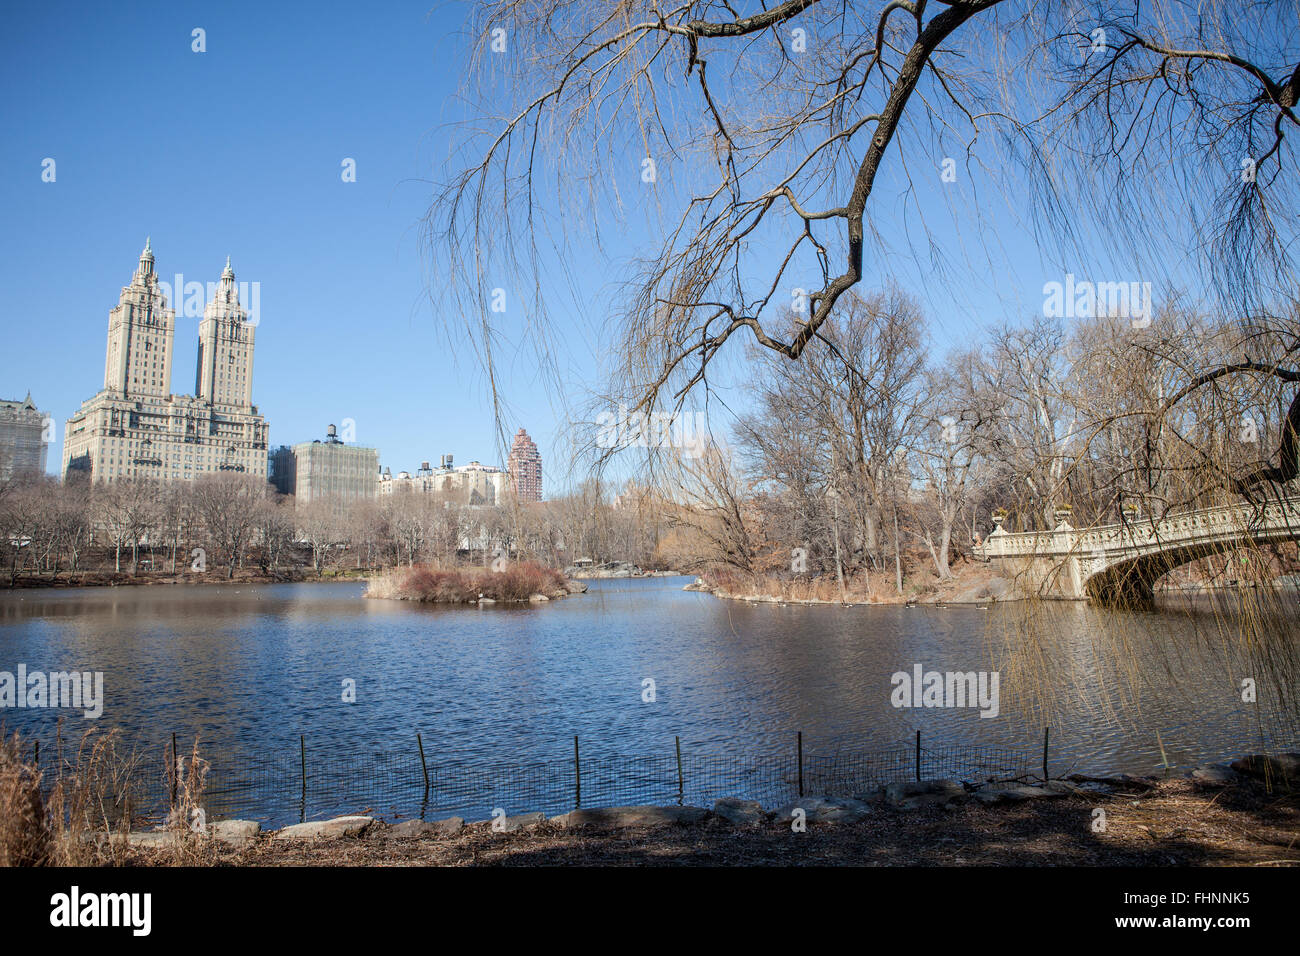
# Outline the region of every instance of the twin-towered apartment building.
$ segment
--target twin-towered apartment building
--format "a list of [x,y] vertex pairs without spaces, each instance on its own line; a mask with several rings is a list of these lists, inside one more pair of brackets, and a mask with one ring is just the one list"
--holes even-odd
[[123,288],[117,306],[110,311],[103,387],[66,422],[63,455],[63,473],[86,472],[96,479],[127,477],[189,479],[208,472],[238,472],[266,478],[268,425],[251,401],[255,328],[241,304],[229,259],[201,320],[194,395],[176,395],[171,392],[176,315],[159,285],[151,244],[147,241],[129,285]]
[[194,395],[176,395],[171,392],[176,310],[170,307],[157,275],[151,243],[147,240],[130,284],[122,289],[118,305],[110,312],[103,388],[67,420],[63,452],[63,474],[85,473],[97,480],[131,477],[189,479],[212,472],[236,472],[271,480],[282,493],[294,494],[300,504],[327,497],[339,503],[405,492],[438,493],[470,505],[502,503],[507,487],[520,502],[542,500],[541,458],[533,441],[522,428],[515,437],[506,472],[477,462],[454,469],[449,455],[435,472],[426,462],[416,474],[380,472],[377,450],[339,441],[332,425],[325,439],[268,450],[268,424],[251,400],[256,323],[242,304],[229,257],[218,284],[211,287],[200,324]]

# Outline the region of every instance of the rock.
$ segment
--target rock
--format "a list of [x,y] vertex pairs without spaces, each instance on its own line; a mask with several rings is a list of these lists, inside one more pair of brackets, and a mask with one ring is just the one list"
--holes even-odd
[[1093,782],[1074,783],[1061,780],[1049,780],[1043,785],[1046,789],[1068,795],[1085,796],[1110,795],[1115,792],[1114,788],[1105,784]]
[[898,782],[887,785],[884,792],[886,802],[901,809],[915,809],[932,806],[946,806],[966,799],[968,795],[965,789],[959,781],[951,779],[941,779],[911,782]]
[[516,832],[532,828],[546,822],[546,815],[540,812],[531,812],[492,820],[491,826],[494,832]]
[[549,602],[551,599],[544,594],[536,593],[529,596],[529,603],[542,603]]
[[1242,777],[1226,763],[1204,764],[1195,768],[1187,774],[1194,788],[1200,790],[1221,788],[1242,783]]
[[1230,765],[1231,769],[1245,775],[1290,789],[1300,789],[1300,753],[1283,753],[1275,755],[1253,755],[1233,761]]
[[978,800],[986,805],[991,805],[1022,802],[1029,800],[1047,798],[1057,798],[1067,796],[1067,792],[1062,789],[1050,789],[1041,787],[1025,786],[1018,785],[994,790],[986,789],[978,791],[975,795]]
[[585,582],[576,580],[566,580],[564,586],[570,594],[577,593],[584,593],[588,591],[589,587]]
[[134,832],[127,834],[127,846],[155,849],[172,848],[182,845],[183,832],[174,830],[159,830]]
[[793,801],[776,811],[776,821],[789,824],[795,817],[795,811],[802,808],[806,822],[819,823],[853,823],[864,819],[872,813],[870,805],[862,801],[850,798],[831,798],[816,796],[806,796]]
[[256,821],[242,820],[224,820],[208,824],[206,833],[214,839],[236,848],[241,848],[255,842],[261,831],[260,823]]
[[433,821],[411,820],[405,820],[387,829],[384,835],[387,839],[411,839],[446,836],[454,835],[464,828],[465,823],[462,817],[452,817],[442,820]]
[[400,822],[385,830],[383,836],[388,839],[414,839],[429,835],[432,831],[432,825],[422,820],[411,819]]
[[705,808],[689,806],[624,806],[606,808],[576,809],[564,815],[554,818],[554,822],[569,828],[577,828],[589,826],[614,827],[648,827],[672,825],[693,825],[703,822],[709,814]]
[[733,797],[718,799],[713,809],[714,814],[737,826],[746,826],[758,824],[763,821],[764,815],[759,803],[755,801],[748,801]]
[[366,816],[344,816],[329,820],[308,822],[286,827],[275,833],[274,838],[278,840],[301,839],[318,839],[361,838],[373,823],[373,818]]
[[480,605],[492,605],[498,602],[494,599],[488,598],[480,598],[477,603]]
[[1096,783],[1122,790],[1150,790],[1156,788],[1159,782],[1153,778],[1128,774],[1127,773],[1109,776],[1093,776],[1076,773],[1069,775],[1066,779],[1071,782],[1086,783]]

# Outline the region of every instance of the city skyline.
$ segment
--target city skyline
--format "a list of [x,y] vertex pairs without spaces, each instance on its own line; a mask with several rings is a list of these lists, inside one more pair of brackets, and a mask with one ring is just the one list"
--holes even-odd
[[[218,282],[183,282],[183,273],[177,273],[174,285],[160,278],[152,242],[148,235],[129,283],[122,287],[118,305],[110,310],[103,386],[66,421],[57,476],[64,480],[73,471],[85,471],[99,480],[120,477],[191,478],[210,471],[232,470],[268,476],[275,453],[289,449],[310,451],[311,439],[274,446],[267,439],[271,423],[258,414],[253,398],[254,340],[261,313],[245,307],[251,285],[237,282],[229,255]],[[176,317],[179,304],[182,315],[201,315],[196,346],[194,392],[181,394],[176,388]],[[30,391],[23,402],[7,401],[19,428],[18,411],[27,411],[39,443],[39,470],[45,471],[52,436],[58,433],[50,416],[36,409]],[[327,443],[374,452],[371,498],[376,496],[381,473],[391,478],[392,466],[379,463],[380,449],[361,449],[352,433],[355,425],[346,419],[342,438],[331,423]],[[257,455],[236,454],[234,445],[215,446],[236,436],[241,414],[252,429],[248,450],[266,452],[266,461],[256,462]],[[540,500],[540,456],[530,438],[531,453],[524,467],[531,468],[528,487],[537,491],[526,500]],[[484,467],[477,460],[453,470],[509,473],[507,468]],[[30,471],[34,466],[26,453],[13,467]],[[207,411],[206,433],[199,435],[196,419]],[[17,449],[30,444],[29,436],[9,442]],[[499,481],[488,490],[494,502],[500,492]],[[450,455],[443,454],[443,469],[451,472]],[[181,441],[177,449],[168,448],[169,436]],[[399,479],[409,477],[406,469],[399,468]],[[250,289],[255,302],[258,292],[255,282]],[[295,492],[276,482],[283,494]]]
[[[120,397],[164,400],[197,399],[225,406],[256,406],[252,399],[252,340],[261,317],[259,308],[246,309],[243,294],[251,288],[254,304],[259,294],[258,283],[237,282],[229,254],[225,258],[225,265],[218,282],[183,281],[185,272],[158,273],[151,234],[146,238],[132,282],[122,288],[123,298],[141,276],[147,278],[167,325],[158,330],[158,341],[146,340],[147,347],[159,346],[159,351],[147,357],[137,353],[132,364],[124,346],[124,332],[113,333],[120,320],[113,316],[124,306],[125,297],[111,310],[109,338],[105,354],[105,390],[111,377],[116,377]],[[84,447],[79,442],[69,446],[64,429],[50,412],[40,411],[45,435],[39,455],[44,473],[64,478],[76,457],[84,457]],[[194,353],[195,382],[193,392],[178,392],[174,378],[178,364],[175,322],[178,311],[187,316],[202,315]],[[217,320],[222,299],[228,305],[241,310],[240,323],[246,330],[247,342],[227,341]],[[217,369],[216,360],[219,350],[222,356],[240,360],[239,370]],[[91,398],[64,423],[85,417],[92,403]],[[33,401],[30,388],[24,401],[7,400],[6,404],[17,406]],[[277,443],[286,447],[307,443],[310,439]],[[355,423],[345,417],[345,434],[355,429]],[[394,464],[381,464],[378,471],[393,470]],[[342,438],[344,444],[355,444],[355,438]],[[161,277],[174,274],[175,283]],[[399,472],[417,470],[398,467]]]

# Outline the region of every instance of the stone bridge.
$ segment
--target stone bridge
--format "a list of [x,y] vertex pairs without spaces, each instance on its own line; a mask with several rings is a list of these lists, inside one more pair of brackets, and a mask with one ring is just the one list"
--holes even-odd
[[1003,572],[1020,579],[1022,586],[1043,596],[1078,599],[1091,598],[1105,604],[1151,602],[1155,582],[1169,571],[1200,558],[1224,553],[1250,543],[1262,544],[1300,539],[1300,495],[1257,504],[1239,503],[1180,513],[1130,519],[1124,523],[1076,529],[1068,524],[1068,512],[1057,512],[1058,525],[1053,531],[1010,533],[1001,528],[1002,519],[995,514],[995,529],[975,551],[977,557],[994,562]]

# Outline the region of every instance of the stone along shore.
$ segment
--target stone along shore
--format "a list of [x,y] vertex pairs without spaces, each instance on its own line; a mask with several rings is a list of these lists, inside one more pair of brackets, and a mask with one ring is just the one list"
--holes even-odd
[[264,831],[255,820],[211,823],[205,834],[160,830],[126,834],[128,859],[133,863],[206,862],[239,865],[471,865],[655,864],[1150,865],[1300,865],[1300,753],[1200,766],[1183,777],[1161,780],[1132,776],[1092,777],[1077,775],[1043,784],[976,787],[951,779],[895,783],[860,797],[806,796],[771,810],[739,797],[721,799],[711,808],[688,806],[635,806],[577,809],[553,817],[535,811],[471,824],[459,817],[386,823],[371,816],[351,815]]

